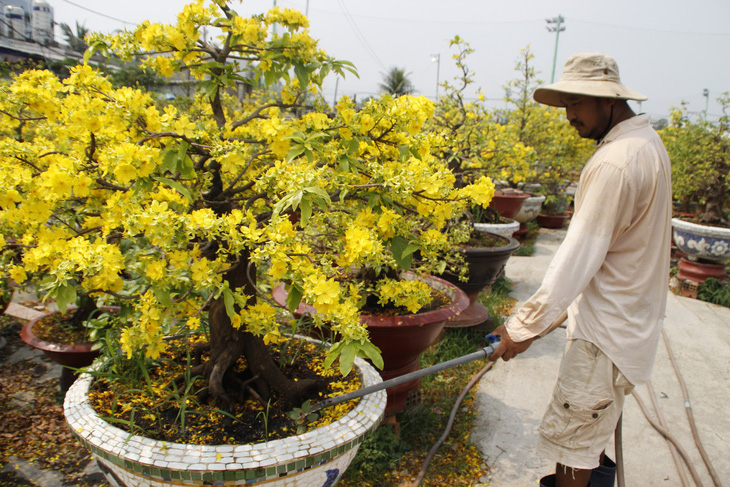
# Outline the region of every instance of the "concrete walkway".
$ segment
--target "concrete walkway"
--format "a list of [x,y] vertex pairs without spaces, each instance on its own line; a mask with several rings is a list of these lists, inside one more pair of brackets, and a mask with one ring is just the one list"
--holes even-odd
[[[565,329],[559,329],[542,339],[536,340],[526,352],[507,363],[500,361],[482,379],[478,387],[477,405],[481,413],[471,437],[483,453],[490,470],[482,485],[493,487],[537,486],[539,478],[554,471],[554,466],[536,455],[537,429],[551,394],[565,343]],[[669,291],[664,329],[672,351],[686,385],[699,436],[722,484],[730,487],[730,413],[730,309],[675,295]],[[648,422],[634,397],[627,397],[623,422],[623,444],[626,485],[631,487],[678,486],[682,485],[667,442]],[[651,382],[659,409],[671,433],[687,453],[704,486],[714,485],[692,437],[680,383],[671,362],[664,341],[660,342]],[[511,257],[505,275],[515,283],[512,294],[521,303],[537,289],[553,255],[565,235],[565,230],[541,230],[537,240],[535,254],[530,257]],[[635,389],[655,420],[657,416],[651,402],[648,385],[641,385]],[[613,442],[607,450],[613,459]],[[694,485],[688,472],[689,485]]]

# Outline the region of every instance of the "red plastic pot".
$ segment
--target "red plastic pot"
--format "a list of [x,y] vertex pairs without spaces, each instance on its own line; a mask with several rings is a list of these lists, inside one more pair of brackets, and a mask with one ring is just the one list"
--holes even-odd
[[514,191],[508,192],[501,190],[497,190],[494,195],[488,207],[495,209],[501,217],[513,219],[520,210],[524,201],[530,197],[530,194],[519,191]]
[[71,344],[71,345],[48,342],[40,339],[33,332],[33,326],[42,319],[58,312],[48,313],[31,320],[22,327],[20,334],[21,340],[30,346],[40,350],[53,361],[64,367],[61,372],[60,385],[61,392],[65,395],[65,393],[75,380],[76,376],[71,368],[75,369],[88,366],[92,364],[95,358],[99,356],[99,350],[92,350],[93,343]]
[[708,278],[714,278],[719,280],[723,280],[727,277],[727,273],[723,264],[705,263],[690,260],[684,257],[678,261],[678,276],[683,279],[688,279],[693,281],[702,283]]
[[552,228],[554,229],[561,228],[564,226],[570,215],[566,213],[562,215],[549,215],[539,214],[536,218],[537,223],[544,228]]

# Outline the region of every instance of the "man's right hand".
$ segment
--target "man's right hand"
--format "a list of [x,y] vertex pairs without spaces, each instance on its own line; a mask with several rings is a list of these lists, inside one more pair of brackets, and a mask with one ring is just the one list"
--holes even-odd
[[515,342],[511,340],[504,325],[500,325],[491,333],[500,337],[500,343],[496,350],[491,355],[489,359],[494,362],[501,357],[505,362],[528,349],[534,339],[534,337],[521,342]]

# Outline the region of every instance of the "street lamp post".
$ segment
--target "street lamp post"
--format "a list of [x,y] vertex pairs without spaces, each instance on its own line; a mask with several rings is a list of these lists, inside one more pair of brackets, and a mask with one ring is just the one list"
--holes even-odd
[[438,101],[439,97],[438,93],[439,87],[439,82],[440,60],[440,53],[436,54],[432,54],[431,57],[431,62],[435,62],[437,63],[436,84],[436,101]]
[[708,116],[709,98],[709,89],[705,88],[704,90],[703,88],[703,95],[706,99],[705,118],[706,120]]
[[560,14],[559,16],[550,19],[546,19],[546,21],[549,25],[546,27],[549,32],[554,32],[556,33],[553,62],[551,79],[551,83],[554,82],[556,63],[557,54],[559,38],[560,31],[565,31],[566,28],[564,24],[565,20]]

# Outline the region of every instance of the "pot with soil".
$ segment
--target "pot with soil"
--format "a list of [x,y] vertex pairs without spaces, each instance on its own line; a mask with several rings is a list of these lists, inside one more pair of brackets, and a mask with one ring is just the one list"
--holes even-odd
[[494,195],[488,207],[495,209],[501,217],[512,219],[518,214],[523,204],[530,196],[529,194],[517,189],[507,188],[495,191]]
[[28,345],[42,351],[46,356],[63,367],[61,372],[60,385],[61,391],[64,395],[76,378],[76,374],[73,369],[90,366],[99,355],[99,351],[94,348],[94,343],[89,340],[86,329],[73,327],[68,324],[72,314],[72,309],[66,314],[59,312],[50,312],[29,321],[21,329],[20,338]]
[[475,235],[466,245],[459,249],[469,267],[468,281],[464,282],[459,280],[458,276],[451,272],[444,273],[441,277],[454,284],[464,291],[469,298],[469,307],[458,315],[450,319],[447,323],[446,327],[469,327],[483,324],[490,318],[487,310],[479,300],[480,293],[501,275],[510,256],[520,245],[518,241],[510,237],[486,233]]
[[[103,419],[92,406],[89,393],[95,378],[90,374],[83,374],[69,390],[64,403],[64,413],[71,430],[80,442],[91,451],[111,485],[144,486],[253,485],[281,486],[290,485],[319,487],[325,485],[334,485],[351,462],[364,438],[376,428],[382,419],[386,400],[385,392],[381,391],[365,396],[348,412],[332,423],[298,434],[253,444],[218,444],[212,445],[179,443],[148,438],[119,428]],[[362,387],[373,385],[381,381],[377,371],[363,360],[358,358],[353,363]]]
[[[444,302],[439,306],[429,310],[416,313],[361,314],[360,320],[367,325],[372,343],[381,350],[384,366],[380,373],[381,377],[386,380],[412,372],[420,369],[419,360],[420,354],[437,341],[448,320],[462,312],[469,306],[469,298],[459,287],[443,279],[435,277],[425,277],[423,281],[444,296]],[[390,416],[404,410],[412,403],[417,402],[420,392],[420,379],[413,380],[387,389],[388,399],[384,415]],[[273,291],[274,300],[282,306],[286,304],[288,294],[283,284],[279,284]],[[295,316],[318,313],[315,307],[301,302],[295,312]],[[408,280],[417,279],[415,275],[406,273],[403,277]]]

